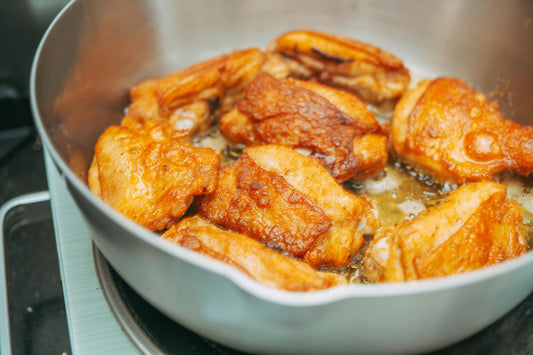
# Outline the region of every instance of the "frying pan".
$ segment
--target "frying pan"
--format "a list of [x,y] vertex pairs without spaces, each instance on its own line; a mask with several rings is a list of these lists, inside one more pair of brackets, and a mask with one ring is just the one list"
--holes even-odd
[[243,351],[266,353],[389,353],[424,352],[440,348],[469,336],[502,316],[527,296],[533,288],[533,253],[481,270],[451,277],[397,284],[351,285],[307,293],[286,292],[270,288],[256,282],[230,266],[171,244],[119,214],[92,194],[86,185],[86,174],[97,137],[110,125],[119,123],[128,103],[128,91],[134,84],[151,77],[165,75],[216,55],[253,46],[264,48],[269,41],[286,31],[303,28],[339,34],[376,45],[398,56],[415,75],[427,78],[448,75],[462,78],[479,91],[495,94],[504,116],[522,124],[532,124],[533,80],[533,3],[528,1],[307,1],[303,0],[229,1],[86,0],[70,2],[49,27],[37,51],[31,74],[31,102],[36,124],[44,145],[59,170],[91,231],[94,242],[113,267],[134,290],[163,313],[194,331],[223,344]]

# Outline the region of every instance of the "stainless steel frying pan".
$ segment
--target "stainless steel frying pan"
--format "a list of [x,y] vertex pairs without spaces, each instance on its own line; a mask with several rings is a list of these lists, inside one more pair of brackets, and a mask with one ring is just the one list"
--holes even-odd
[[220,343],[245,351],[268,353],[366,353],[423,352],[439,348],[467,337],[499,318],[527,296],[533,288],[533,253],[487,269],[453,277],[401,284],[353,285],[304,294],[279,291],[258,284],[230,266],[168,243],[122,216],[91,194],[86,185],[86,174],[96,139],[108,125],[119,123],[128,102],[128,89],[143,79],[168,74],[198,61],[235,49],[253,46],[264,47],[269,41],[285,31],[304,28],[341,34],[377,45],[401,58],[407,67],[423,77],[458,76],[485,93],[497,92],[503,114],[519,123],[533,125],[533,3],[528,1],[307,1],[303,0],[229,1],[86,0],[71,2],[50,26],[36,54],[31,79],[32,106],[37,126],[45,146],[60,171],[92,232],[95,243],[116,270],[139,294],[164,313],[189,328]]

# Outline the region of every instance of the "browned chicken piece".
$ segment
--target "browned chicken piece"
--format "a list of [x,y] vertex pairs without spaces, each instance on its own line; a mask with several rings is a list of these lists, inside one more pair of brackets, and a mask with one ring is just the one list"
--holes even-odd
[[215,194],[207,197],[207,204],[201,204],[200,213],[206,216],[211,220],[233,230],[245,233],[256,239],[275,243],[295,256],[300,257],[312,246],[316,239],[330,228],[331,222],[327,216],[313,203],[293,187],[282,177],[267,171],[258,166],[245,151],[239,160],[222,169]]
[[303,30],[285,33],[268,45],[268,51],[280,54],[282,58],[290,68],[291,75],[303,79],[314,79],[322,83],[349,90],[355,93],[364,100],[374,103],[393,100],[400,97],[409,84],[410,74],[401,61],[393,55],[374,46],[348,38],[336,35],[310,31]]
[[196,148],[167,136],[164,129],[155,125],[140,132],[123,126],[111,126],[102,134],[96,144],[94,156],[89,172],[88,181],[90,189],[105,202],[134,221],[151,230],[160,230],[170,227],[185,213],[195,196],[209,193],[215,190],[220,157],[216,152],[209,148]]
[[248,145],[275,144],[288,146],[317,159],[340,183],[352,177],[356,180],[362,180],[372,177],[382,171],[388,158],[387,143],[387,127],[381,125],[363,103],[352,94],[313,82],[307,82],[293,79],[279,80],[266,73],[260,73],[245,90],[245,97],[238,106],[220,119],[220,130],[230,140]]
[[434,206],[422,212],[411,220],[407,220],[399,225],[392,225],[379,229],[367,250],[364,258],[367,277],[373,282],[390,282],[407,281],[446,276],[475,270],[513,258],[526,252],[526,241],[522,227],[522,217],[519,206],[515,201],[507,198],[505,186],[494,182],[477,182],[463,185],[448,196],[441,205]]
[[339,285],[346,284],[346,279],[339,274],[316,271],[306,263],[293,259],[286,255],[281,254],[242,234],[232,232],[221,229],[198,216],[183,219],[183,220],[164,233],[162,237],[184,247],[214,258],[233,266],[245,273],[252,278],[268,286],[290,291],[310,291],[323,289]]
[[199,200],[199,213],[214,223],[244,234],[263,242],[272,243],[315,267],[321,265],[341,268],[346,266],[364,243],[363,233],[373,231],[377,226],[377,220],[371,204],[364,198],[353,195],[340,186],[322,166],[313,159],[284,146],[268,145],[245,149],[241,158],[220,170],[218,187],[215,192]]
[[456,182],[461,183],[473,181],[490,180],[494,174],[506,169],[512,169],[521,174],[526,175],[533,171],[533,127],[521,126],[501,116],[496,103],[488,102],[483,94],[477,93],[462,80],[445,77],[429,81],[423,81],[414,89],[406,93],[396,106],[392,122],[391,139],[393,149],[400,158],[428,173],[441,182]]
[[378,227],[377,211],[374,205],[363,196],[357,196],[347,191],[333,179],[322,166],[315,161],[286,147],[274,145],[267,145],[259,147],[249,148],[248,153],[255,162],[264,169],[281,176],[320,208],[331,221],[332,225],[328,231],[320,236],[310,250],[304,255],[303,259],[314,267],[321,265],[342,268],[348,265],[352,258],[364,244],[363,234],[372,234]]
[[186,136],[205,129],[210,126],[214,117],[228,111],[242,98],[243,90],[260,71],[267,71],[278,77],[284,77],[288,75],[288,70],[285,64],[274,56],[268,55],[255,48],[250,48],[213,58],[162,78],[148,80],[135,86],[130,93],[132,101],[128,109],[128,115],[137,121],[156,120],[162,122],[171,128],[183,132]]

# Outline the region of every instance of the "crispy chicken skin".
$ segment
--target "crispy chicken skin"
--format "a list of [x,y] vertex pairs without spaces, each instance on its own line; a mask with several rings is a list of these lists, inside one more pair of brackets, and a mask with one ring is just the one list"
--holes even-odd
[[210,201],[207,205],[201,204],[200,212],[214,222],[219,223],[232,230],[242,232],[258,240],[274,242],[295,256],[300,257],[307,251],[318,237],[329,229],[331,222],[325,214],[308,199],[293,187],[282,177],[260,168],[245,152],[239,160],[230,165],[223,168],[219,176],[218,188],[215,194],[205,198]]
[[375,282],[389,282],[406,281],[446,276],[478,269],[507,260],[526,253],[525,235],[521,227],[522,219],[518,203],[506,197],[506,186],[492,182],[477,182],[463,185],[448,196],[441,205],[432,207],[424,211],[410,221],[408,220],[399,225],[388,226],[378,230],[365,255],[365,268],[369,280]]
[[406,93],[396,106],[393,116],[391,134],[392,147],[400,158],[425,171],[442,182],[451,181],[461,183],[472,181],[490,180],[494,174],[506,169],[514,169],[518,174],[528,175],[533,169],[533,127],[524,127],[502,117],[495,103],[487,102],[484,95],[477,93],[462,80],[446,77],[428,81],[423,81],[414,89]]
[[400,97],[409,84],[410,78],[409,72],[400,60],[391,54],[371,45],[348,38],[336,35],[303,30],[283,34],[268,45],[267,50],[280,55],[290,68],[291,75],[303,79],[313,79],[326,84],[346,89],[355,93],[362,99],[374,103],[380,103],[386,100],[393,100]]
[[220,170],[218,187],[214,193],[200,199],[198,205],[200,215],[217,224],[264,242],[271,242],[315,267],[321,265],[339,268],[345,267],[364,243],[363,233],[373,231],[377,226],[377,220],[372,206],[366,199],[354,195],[343,189],[318,162],[287,147],[274,145],[245,148],[242,158]]
[[306,82],[293,79],[279,80],[266,73],[260,73],[245,90],[244,100],[239,103],[237,107],[220,119],[220,130],[230,140],[248,145],[271,144],[285,145],[306,153],[318,160],[340,183],[350,178],[361,180],[371,177],[382,171],[388,157],[387,146],[387,128],[380,125],[374,116],[358,98],[351,94],[313,82]]
[[151,119],[163,122],[171,128],[190,134],[205,129],[210,126],[214,117],[230,110],[242,97],[242,91],[259,72],[266,71],[277,77],[284,77],[288,75],[288,70],[285,64],[278,58],[264,53],[256,47],[219,56],[200,63],[195,64],[183,70],[159,79],[151,79],[134,86],[130,93],[132,101],[128,109],[128,115],[132,118],[141,122]]
[[145,127],[136,130],[123,126],[111,126],[102,134],[96,144],[94,156],[89,172],[88,181],[90,189],[112,207],[136,222],[151,230],[160,230],[170,227],[184,214],[195,196],[209,193],[215,190],[220,157],[216,152],[209,148],[197,148],[181,142],[177,139],[170,138],[160,126],[155,125],[150,128]]
[[232,232],[221,229],[198,216],[183,219],[183,220],[164,233],[162,237],[174,243],[219,260],[235,267],[261,283],[273,287],[289,291],[310,291],[328,288],[346,283],[346,279],[339,274],[316,271],[306,263],[293,259],[286,255],[281,254],[242,234]]
[[331,221],[332,225],[328,231],[320,236],[310,250],[304,255],[303,260],[314,266],[328,266],[336,268],[342,268],[348,265],[352,258],[364,244],[363,234],[372,234],[378,227],[377,213],[375,207],[362,196],[357,196],[347,191],[333,179],[322,166],[312,159],[283,146],[267,145],[248,149],[248,153],[257,164],[266,170],[279,175],[318,206]]

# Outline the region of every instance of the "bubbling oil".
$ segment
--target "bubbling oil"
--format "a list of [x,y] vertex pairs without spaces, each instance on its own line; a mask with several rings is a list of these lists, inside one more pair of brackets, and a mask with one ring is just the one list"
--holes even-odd
[[[346,188],[359,195],[363,195],[375,201],[381,226],[398,224],[411,219],[427,208],[440,204],[449,193],[458,186],[446,184],[442,186],[426,175],[420,173],[414,168],[401,162],[394,157],[385,167],[384,171],[380,175],[361,183],[349,181],[344,184]],[[520,206],[523,219],[522,227],[526,236],[527,250],[530,251],[533,247],[533,177],[524,177],[510,171],[505,171],[495,177],[495,181],[507,186],[507,196],[516,201]],[[362,248],[349,266],[343,273],[351,283],[367,283],[364,271],[363,258],[366,248]],[[368,236],[365,241],[369,242],[372,238]]]

